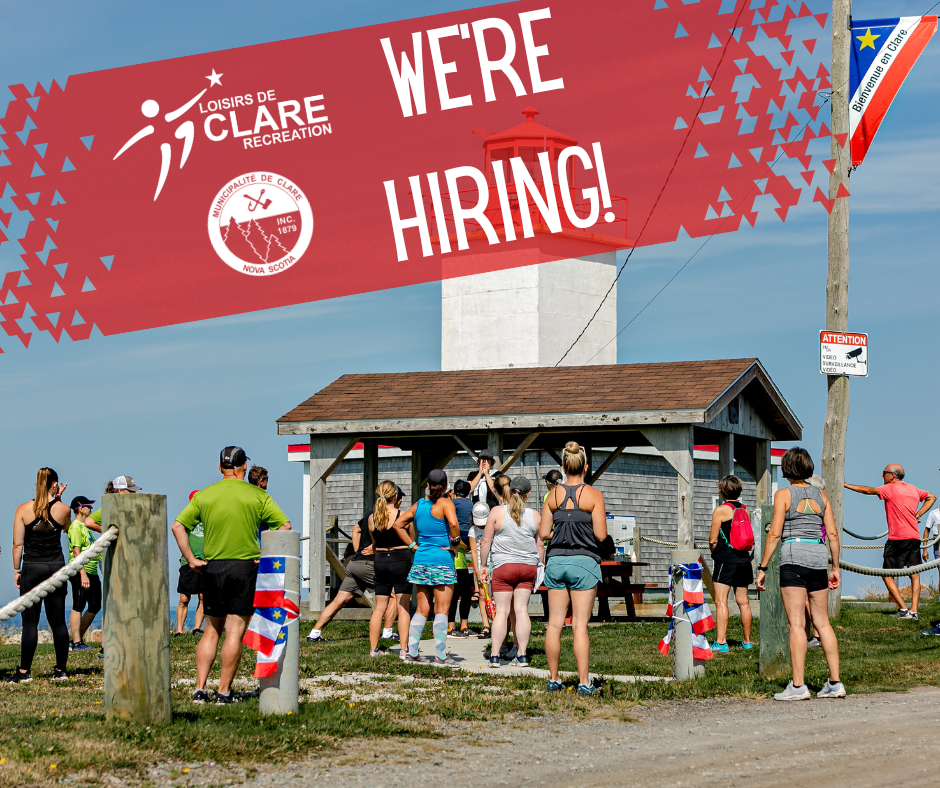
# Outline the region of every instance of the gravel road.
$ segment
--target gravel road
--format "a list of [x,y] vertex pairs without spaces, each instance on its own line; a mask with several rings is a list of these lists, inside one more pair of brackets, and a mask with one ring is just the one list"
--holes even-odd
[[[454,724],[442,740],[349,742],[342,754],[266,769],[246,780],[243,773],[218,766],[203,768],[193,765],[190,773],[172,781],[177,785],[238,784],[262,788],[327,780],[333,785],[408,788],[425,785],[452,788],[510,785],[559,787],[592,786],[687,786],[714,785],[798,788],[805,785],[862,788],[900,784],[937,785],[940,754],[940,689],[932,688],[901,694],[858,695],[842,700],[782,703],[760,700],[712,700],[656,703],[628,710],[634,721],[558,718],[520,719],[505,723]],[[153,783],[167,784],[171,769],[178,774],[181,764],[160,764],[149,775]]]

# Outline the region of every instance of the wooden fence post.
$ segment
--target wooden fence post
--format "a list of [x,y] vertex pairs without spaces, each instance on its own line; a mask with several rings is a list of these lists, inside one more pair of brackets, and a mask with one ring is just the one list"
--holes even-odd
[[106,494],[102,499],[102,530],[114,525],[120,529],[119,537],[108,548],[103,577],[103,626],[105,711],[108,719],[116,717],[142,723],[162,722],[171,719],[170,623],[166,497],[161,494]]
[[[760,594],[759,670],[761,675],[770,678],[782,677],[788,672],[790,660],[789,639],[789,627],[780,591],[780,562],[781,546],[779,543],[768,565],[765,580],[765,591]],[[764,501],[758,509],[760,513],[761,533],[766,534],[772,520],[773,506],[770,501]]]

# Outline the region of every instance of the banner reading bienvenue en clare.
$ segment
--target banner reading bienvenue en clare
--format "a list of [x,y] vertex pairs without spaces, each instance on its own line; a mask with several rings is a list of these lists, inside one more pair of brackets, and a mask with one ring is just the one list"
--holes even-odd
[[86,339],[93,327],[112,334],[624,248],[634,245],[671,170],[671,180],[638,243],[649,244],[740,229],[764,214],[779,222],[798,201],[823,203],[830,129],[819,111],[829,80],[823,61],[828,42],[826,1],[705,0],[690,4],[668,0],[526,1],[68,77],[66,84],[16,86],[0,126],[0,325],[26,345],[35,331]]

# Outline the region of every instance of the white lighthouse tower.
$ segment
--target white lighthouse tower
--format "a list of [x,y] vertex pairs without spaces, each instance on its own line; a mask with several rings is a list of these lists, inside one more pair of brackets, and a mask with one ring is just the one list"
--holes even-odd
[[[573,365],[616,363],[617,303],[615,287],[610,290],[616,276],[615,249],[626,247],[626,199],[612,196],[615,219],[609,236],[581,230],[564,221],[561,233],[551,233],[535,206],[531,210],[534,238],[523,238],[518,199],[507,159],[518,157],[524,162],[544,198],[546,188],[553,189],[560,205],[559,183],[544,184],[537,154],[547,152],[554,166],[562,149],[579,144],[574,138],[535,122],[538,111],[531,107],[522,111],[525,121],[511,129],[484,137],[485,164],[491,192],[490,205],[499,205],[490,162],[503,160],[517,240],[509,250],[490,251],[485,240],[472,241],[468,251],[444,257],[442,276],[442,370],[554,366],[586,326],[607,292],[611,291],[596,317],[563,363]],[[576,210],[584,205],[575,186],[575,171],[569,158],[568,183]],[[501,214],[498,210],[486,213],[498,234],[505,235]]]

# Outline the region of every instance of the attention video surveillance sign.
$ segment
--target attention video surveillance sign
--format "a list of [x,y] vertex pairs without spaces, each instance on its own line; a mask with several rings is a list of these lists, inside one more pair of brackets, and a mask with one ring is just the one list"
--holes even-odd
[[868,334],[863,334],[820,331],[820,373],[828,375],[855,376],[868,376]]

